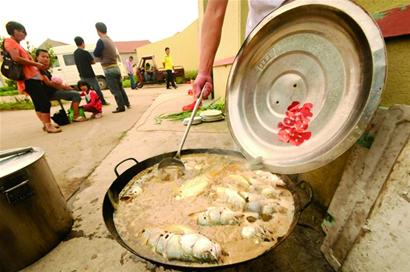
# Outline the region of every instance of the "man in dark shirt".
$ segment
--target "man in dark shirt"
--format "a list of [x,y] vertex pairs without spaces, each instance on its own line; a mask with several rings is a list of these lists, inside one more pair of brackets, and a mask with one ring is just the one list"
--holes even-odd
[[84,41],[81,37],[77,36],[74,40],[78,48],[74,51],[74,58],[81,80],[87,82],[97,93],[103,105],[110,105],[106,101],[102,92],[100,88],[94,72],[91,65],[95,63],[93,56],[89,52],[84,49],[85,47]]

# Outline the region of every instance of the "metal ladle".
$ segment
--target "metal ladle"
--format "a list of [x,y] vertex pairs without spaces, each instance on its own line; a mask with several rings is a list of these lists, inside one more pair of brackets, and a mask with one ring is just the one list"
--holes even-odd
[[185,131],[181,142],[179,148],[174,156],[169,158],[165,158],[159,162],[158,167],[158,169],[162,169],[170,166],[180,168],[182,168],[182,170],[185,170],[185,166],[181,159],[181,152],[189,131],[199,105],[201,103],[203,94],[205,89],[207,88],[207,84],[205,84],[201,91],[200,95],[196,101],[194,108],[193,108],[191,116]]

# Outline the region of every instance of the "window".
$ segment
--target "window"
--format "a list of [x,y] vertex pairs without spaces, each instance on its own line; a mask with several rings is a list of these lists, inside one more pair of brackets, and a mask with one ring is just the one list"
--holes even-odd
[[63,55],[64,62],[66,66],[76,65],[75,64],[74,55],[72,54],[68,54],[70,55]]

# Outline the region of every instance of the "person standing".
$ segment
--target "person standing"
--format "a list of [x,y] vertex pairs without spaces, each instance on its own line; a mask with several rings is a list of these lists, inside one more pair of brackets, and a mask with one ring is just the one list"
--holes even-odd
[[25,27],[21,24],[14,21],[6,22],[6,30],[10,37],[11,38],[5,38],[3,44],[3,49],[8,52],[11,58],[16,62],[23,66],[24,79],[17,81],[17,87],[20,93],[28,93],[34,105],[35,111],[38,118],[41,122],[43,126],[43,130],[49,133],[57,133],[62,131],[61,128],[57,127],[51,123],[50,112],[51,103],[50,103],[40,70],[45,67],[42,63],[34,61],[30,55],[19,43],[24,40],[27,34]]
[[117,108],[113,113],[125,112],[125,107],[131,108],[128,97],[122,85],[121,71],[117,63],[117,51],[114,43],[111,39],[107,34],[107,28],[105,24],[101,22],[97,22],[95,26],[97,31],[97,33],[100,38],[97,43],[94,52],[94,56],[100,60],[107,82],[108,87],[115,98],[117,104]]
[[84,49],[85,45],[84,41],[82,37],[77,36],[73,39],[78,48],[74,52],[74,58],[77,69],[81,80],[87,82],[97,93],[103,105],[110,105],[107,103],[101,90],[92,67],[92,64],[95,64],[95,61],[92,55],[88,51]]
[[174,80],[173,71],[174,70],[173,61],[170,55],[170,48],[166,46],[165,51],[166,55],[164,56],[163,61],[163,65],[165,69],[167,74],[166,81],[166,85],[167,89],[170,89],[170,85],[171,85],[176,89],[177,87]]
[[136,83],[134,77],[133,68],[135,65],[133,61],[133,56],[128,56],[130,57],[126,60],[126,64],[127,70],[130,80],[131,89],[135,89],[137,88]]

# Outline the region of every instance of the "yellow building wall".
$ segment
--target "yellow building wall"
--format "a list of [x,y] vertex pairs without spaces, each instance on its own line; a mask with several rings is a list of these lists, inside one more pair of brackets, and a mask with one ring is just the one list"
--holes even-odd
[[214,90],[214,94],[215,98],[220,98],[220,97],[224,98],[225,96],[226,85],[228,76],[229,76],[231,65],[221,65],[223,66],[214,67],[213,73]]
[[[390,39],[386,41],[388,61],[388,75],[386,85],[382,97],[381,105],[390,106],[394,104],[410,104],[410,61],[408,61],[410,54],[410,37],[406,36]],[[306,173],[300,174],[299,178],[307,181],[312,185],[316,201],[327,208],[331,200],[338,185],[344,169],[349,152],[347,152],[333,162],[317,170]],[[229,26],[224,26],[223,35],[228,35],[228,37],[224,37],[220,45],[216,60],[222,59],[228,57],[235,56],[240,47],[237,43],[239,37],[240,43],[244,40],[243,33],[245,26],[247,11],[247,1],[231,1],[225,19]],[[409,0],[392,0],[388,1],[372,0],[357,0],[356,2],[367,10],[371,14],[397,7],[410,4]],[[214,75],[215,97],[225,97],[226,85],[231,65],[222,66],[214,67]],[[230,24],[241,25],[241,29],[236,28]],[[236,34],[231,32],[228,31],[236,31]]]
[[225,15],[225,18],[222,30],[222,34],[220,44],[215,58],[216,60],[236,55],[239,50],[243,40],[241,38],[242,29],[241,24],[241,13],[242,1],[235,0],[233,1],[229,1]]
[[410,105],[410,59],[409,61],[410,53],[410,36],[402,36],[404,37],[395,38],[387,41],[388,70],[387,75],[387,82],[382,96],[382,100],[381,104],[384,106],[390,106],[396,104],[405,104]]
[[371,14],[376,12],[388,10],[394,8],[400,7],[402,5],[406,5],[410,4],[410,1],[406,0],[354,0],[354,2],[360,5],[367,11]]
[[[245,38],[246,21],[248,10],[248,5],[247,1],[235,0],[230,0],[228,4],[222,31],[222,35],[219,48],[216,54],[215,60],[222,59],[236,55],[240,48]],[[215,97],[224,97],[225,93],[228,75],[231,65],[214,67],[213,73],[214,81],[214,89]]]
[[143,46],[136,49],[136,53],[138,59],[144,56],[154,55],[155,57],[156,64],[158,67],[162,67],[162,60],[165,54],[165,48],[169,47],[171,51],[171,55],[175,66],[182,65],[186,71],[191,70],[197,70],[199,63],[199,55],[198,32],[198,20],[196,20],[181,32],[160,41]]

